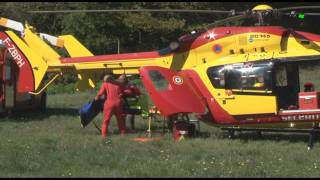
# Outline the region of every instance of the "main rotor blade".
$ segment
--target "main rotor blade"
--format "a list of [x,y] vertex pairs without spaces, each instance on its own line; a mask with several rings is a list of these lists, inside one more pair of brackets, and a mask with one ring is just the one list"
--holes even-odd
[[302,13],[305,15],[315,16],[319,16],[320,14],[320,13]]
[[85,10],[50,10],[32,11],[27,11],[30,13],[88,13],[115,12],[168,12],[187,13],[223,13],[221,14],[235,13],[235,11],[233,10],[228,11],[222,10],[197,10],[179,9],[107,9],[95,10],[97,9],[92,10],[88,10],[84,9]]
[[305,9],[320,9],[320,6],[299,6],[295,7],[293,7],[279,8],[275,10],[282,11],[294,10]]
[[[320,16],[320,13],[303,13],[303,15],[312,16]],[[289,13],[283,13],[283,15],[288,15],[289,16],[293,14]]]
[[210,27],[212,27],[225,24],[226,23],[236,21],[247,18],[251,15],[248,14],[244,14],[240,15],[231,17],[221,20],[215,21],[215,22],[208,25]]

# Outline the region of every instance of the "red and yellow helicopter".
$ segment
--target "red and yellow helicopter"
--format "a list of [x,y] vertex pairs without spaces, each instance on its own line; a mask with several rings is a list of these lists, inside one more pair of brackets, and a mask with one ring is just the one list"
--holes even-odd
[[[139,74],[143,83],[155,105],[164,116],[174,119],[187,114],[194,113],[198,119],[206,123],[228,130],[231,136],[238,130],[306,132],[310,133],[309,147],[312,147],[314,135],[318,131],[320,119],[320,95],[317,89],[320,85],[315,77],[320,66],[320,35],[290,29],[279,26],[269,26],[274,17],[289,16],[296,16],[294,9],[311,9],[320,7],[297,7],[274,9],[267,5],[258,5],[250,11],[242,12],[233,12],[233,16],[211,24],[216,26],[242,19],[256,20],[254,26],[234,27],[215,27],[182,36],[177,42],[171,43],[169,47],[158,51],[95,56],[72,35],[64,35],[57,37],[42,33],[36,34],[31,27],[9,19],[1,18],[0,25],[20,32],[20,36],[10,30],[0,32],[1,46],[1,72],[2,78],[1,95],[2,109],[15,108],[32,105],[41,107],[45,105],[45,89],[52,81],[65,73],[74,73],[78,75],[79,82],[77,89],[82,90],[94,88],[101,74],[107,71],[116,74]],[[60,56],[50,45],[65,48],[69,54],[69,58]],[[43,78],[48,72],[57,74],[47,85],[43,85]],[[58,11],[39,11],[34,13],[49,13]],[[304,13],[304,15],[314,15],[317,13]]]

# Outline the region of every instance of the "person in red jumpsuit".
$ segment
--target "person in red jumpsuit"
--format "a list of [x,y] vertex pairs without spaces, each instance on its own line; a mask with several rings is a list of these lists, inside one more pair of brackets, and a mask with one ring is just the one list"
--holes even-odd
[[95,100],[98,100],[101,96],[105,95],[104,110],[104,116],[101,129],[102,137],[104,138],[107,136],[108,126],[110,122],[111,116],[114,114],[116,117],[119,130],[121,135],[125,135],[125,124],[123,114],[123,99],[122,101],[123,91],[121,85],[117,82],[115,81],[111,75],[107,75],[104,77],[104,81],[96,97],[95,96]]

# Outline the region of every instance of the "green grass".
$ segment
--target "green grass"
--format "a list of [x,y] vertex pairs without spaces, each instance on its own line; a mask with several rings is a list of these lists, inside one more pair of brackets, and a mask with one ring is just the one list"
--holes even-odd
[[[31,112],[14,116],[10,118],[5,118],[0,121],[0,177],[320,177],[320,160],[319,156],[320,150],[320,143],[316,143],[313,151],[307,151],[306,147],[308,136],[304,135],[281,134],[269,133],[260,138],[251,133],[238,134],[234,140],[227,139],[226,133],[216,128],[201,124],[202,136],[178,142],[174,142],[170,133],[166,134],[161,141],[145,143],[132,141],[133,137],[146,137],[147,122],[143,118],[136,122],[137,134],[129,134],[124,137],[119,137],[115,119],[112,119],[110,128],[113,132],[108,139],[101,139],[99,133],[91,123],[85,130],[81,128],[77,112],[80,106],[95,96],[93,93],[48,95],[48,113],[41,114]],[[94,120],[100,125],[102,116],[101,114]],[[156,121],[153,126],[160,128],[161,122]],[[160,137],[158,133],[153,133],[154,137]]]

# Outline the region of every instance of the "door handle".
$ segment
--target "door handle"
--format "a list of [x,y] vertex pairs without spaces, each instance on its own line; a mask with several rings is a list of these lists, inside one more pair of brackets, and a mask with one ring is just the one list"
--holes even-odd
[[228,100],[235,99],[235,96],[231,95],[232,96],[223,96],[217,98],[223,100]]

